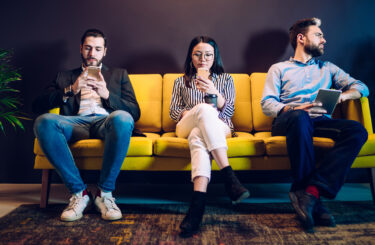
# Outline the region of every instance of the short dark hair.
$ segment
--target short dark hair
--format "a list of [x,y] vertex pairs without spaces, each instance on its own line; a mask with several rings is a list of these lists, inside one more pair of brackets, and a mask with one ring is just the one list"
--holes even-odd
[[81,39],[81,44],[82,46],[86,38],[91,36],[94,37],[102,37],[104,40],[104,47],[108,46],[107,45],[107,40],[103,32],[97,29],[90,29],[86,30]]
[[224,73],[224,69],[220,54],[217,43],[216,44],[215,40],[209,37],[205,36],[196,36],[190,43],[185,62],[184,69],[185,86],[190,87],[190,82],[194,74],[197,72],[195,68],[192,64],[192,52],[195,46],[200,43],[206,43],[211,45],[214,49],[214,61],[212,66],[210,70],[211,73],[215,73],[218,75]]
[[297,35],[301,33],[301,34],[305,35],[307,31],[309,26],[314,25],[319,27],[321,24],[321,20],[317,18],[313,17],[313,18],[302,19],[297,21],[295,24],[290,27],[289,32],[289,37],[291,45],[295,51],[297,44]]

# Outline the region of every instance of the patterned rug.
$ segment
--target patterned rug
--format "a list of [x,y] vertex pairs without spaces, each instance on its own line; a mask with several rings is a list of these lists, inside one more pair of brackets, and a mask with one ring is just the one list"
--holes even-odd
[[122,220],[111,222],[103,221],[95,210],[88,211],[83,218],[75,222],[63,222],[59,220],[59,216],[65,205],[51,205],[45,209],[40,209],[38,205],[23,205],[4,217],[0,219],[0,244],[86,244],[153,244],[166,245],[189,244],[218,244],[222,245],[245,244],[375,244],[375,206],[370,202],[327,202],[326,205],[335,215],[338,226],[335,228],[317,227],[315,234],[307,234],[301,229],[290,204],[286,203],[270,204],[242,204],[235,206],[209,204],[206,209],[201,232],[191,238],[183,239],[178,236],[178,227],[189,206],[185,204],[161,205],[133,205],[119,204],[124,216]]

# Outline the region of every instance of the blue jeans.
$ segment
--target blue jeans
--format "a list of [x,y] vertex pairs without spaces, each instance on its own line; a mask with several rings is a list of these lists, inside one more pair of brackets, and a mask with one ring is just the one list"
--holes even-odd
[[37,138],[41,148],[50,162],[54,167],[71,193],[75,193],[85,190],[86,186],[83,181],[76,166],[68,144],[79,140],[92,138],[101,139],[105,142],[103,161],[98,187],[105,191],[113,191],[115,188],[115,183],[128,150],[133,128],[134,128],[134,121],[131,115],[125,111],[117,110],[108,115],[70,116],[59,115],[47,113],[42,115],[37,118],[34,124],[34,132]]
[[[290,159],[292,174],[294,180],[291,191],[305,188],[309,185],[316,185],[322,195],[329,198],[334,198],[342,186],[353,162],[367,139],[368,134],[364,127],[359,123],[355,121],[342,119],[333,119],[323,116],[311,119],[307,112],[299,110],[285,112],[280,115],[273,121],[272,130],[272,136],[286,136],[286,141],[288,153]],[[334,147],[320,159],[319,164],[316,163],[316,157],[313,145],[313,136],[330,138],[335,141]]]

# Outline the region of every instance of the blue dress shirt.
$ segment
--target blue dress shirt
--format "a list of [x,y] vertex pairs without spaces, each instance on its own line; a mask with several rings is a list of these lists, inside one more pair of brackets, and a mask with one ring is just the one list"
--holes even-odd
[[310,59],[307,63],[303,63],[290,58],[288,61],[280,62],[271,66],[267,74],[261,102],[263,113],[268,116],[276,117],[285,105],[295,106],[312,103],[315,99],[320,88],[329,89],[331,88],[345,91],[353,88],[359,91],[363,97],[367,97],[369,93],[368,87],[362,82],[353,78],[347,73],[335,65],[329,62],[324,62],[314,58]]

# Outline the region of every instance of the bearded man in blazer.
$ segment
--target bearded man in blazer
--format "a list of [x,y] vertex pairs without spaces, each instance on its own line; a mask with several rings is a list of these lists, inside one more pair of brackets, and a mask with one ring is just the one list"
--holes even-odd
[[[104,140],[104,148],[103,163],[98,184],[98,190],[94,199],[95,206],[104,220],[116,220],[122,218],[122,214],[111,193],[115,188],[115,183],[128,150],[131,136],[134,128],[134,123],[140,118],[140,110],[130,81],[126,69],[110,68],[103,65],[102,61],[107,51],[107,41],[103,32],[96,29],[89,29],[82,35],[80,49],[82,61],[81,67],[73,70],[58,73],[56,78],[41,95],[37,97],[33,104],[33,112],[41,114],[34,122],[34,132],[43,151],[60,176],[72,195],[69,204],[61,214],[61,221],[74,221],[80,219],[91,200],[90,196],[76,166],[68,144],[83,139],[95,138]],[[51,108],[60,107],[60,115],[47,113]]]

